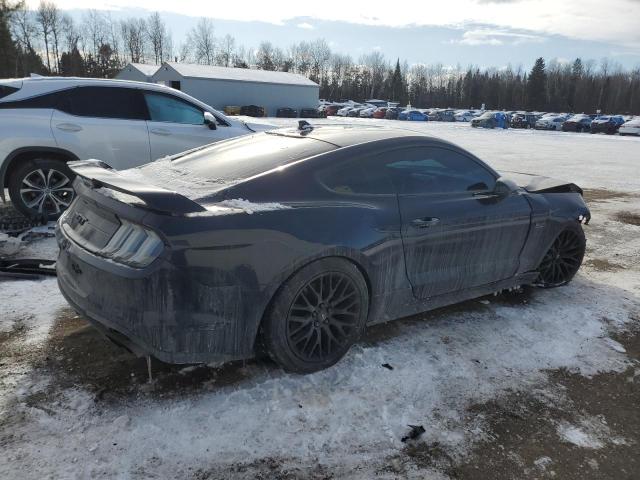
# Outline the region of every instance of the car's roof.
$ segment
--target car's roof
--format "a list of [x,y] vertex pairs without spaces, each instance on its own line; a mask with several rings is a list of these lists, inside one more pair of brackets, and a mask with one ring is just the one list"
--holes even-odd
[[371,154],[379,151],[380,143],[392,143],[391,148],[409,144],[415,140],[429,144],[432,142],[457,148],[448,142],[406,129],[385,127],[337,124],[333,125],[321,125],[302,130],[291,128],[285,128],[236,137],[179,154],[169,159],[156,161],[130,171],[125,174],[142,174],[147,182],[159,186],[167,186],[194,200],[224,190],[253,177],[276,172],[292,164],[303,164],[312,159],[320,161],[323,165],[336,159],[332,153],[347,147],[361,148],[360,153]]
[[309,130],[290,129],[286,128],[272,131],[267,133],[277,135],[283,135],[309,138],[329,143],[334,145],[340,148],[360,144],[385,140],[394,138],[412,136],[417,136],[435,141],[447,143],[440,139],[435,137],[430,137],[421,133],[409,129],[384,126],[367,126],[348,124],[336,124],[334,125],[320,125],[314,126]]

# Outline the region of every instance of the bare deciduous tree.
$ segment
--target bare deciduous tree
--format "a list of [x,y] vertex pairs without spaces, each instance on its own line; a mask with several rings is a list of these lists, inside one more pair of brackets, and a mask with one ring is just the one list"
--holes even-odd
[[130,18],[121,22],[121,32],[124,46],[129,58],[132,63],[145,63],[146,40],[147,36],[146,31],[146,24],[144,20],[140,18]]
[[228,67],[232,64],[234,56],[236,46],[236,42],[234,37],[228,34],[220,40],[220,47],[218,57],[218,63],[223,66]]
[[50,54],[49,43],[51,39],[53,24],[52,9],[56,8],[52,2],[41,0],[36,15],[36,20],[40,28],[45,48],[45,58],[48,72],[51,72]]
[[147,20],[147,33],[155,64],[159,64],[171,57],[171,38],[166,26],[159,13],[155,11]]
[[186,44],[192,53],[189,57],[193,57],[194,62],[201,64],[212,65],[215,63],[216,45],[214,34],[214,28],[211,19],[207,18],[201,18],[195,27],[188,34]]

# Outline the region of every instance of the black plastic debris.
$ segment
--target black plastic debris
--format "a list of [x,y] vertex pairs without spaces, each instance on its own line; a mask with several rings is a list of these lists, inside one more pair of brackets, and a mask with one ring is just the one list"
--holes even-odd
[[31,279],[38,278],[42,276],[56,276],[55,264],[55,260],[33,259],[0,259],[0,277],[6,277],[20,279]]
[[16,216],[14,217],[4,217],[0,218],[0,233],[5,233],[12,236],[18,235],[34,227],[47,224],[45,218],[41,216],[32,218],[28,218],[23,216]]
[[381,365],[383,367],[389,370],[393,370],[395,368],[388,363],[385,363]]
[[413,440],[421,436],[425,431],[424,427],[421,425],[409,425],[407,426],[411,429],[408,435],[404,436],[401,440],[403,443],[408,441],[409,440]]

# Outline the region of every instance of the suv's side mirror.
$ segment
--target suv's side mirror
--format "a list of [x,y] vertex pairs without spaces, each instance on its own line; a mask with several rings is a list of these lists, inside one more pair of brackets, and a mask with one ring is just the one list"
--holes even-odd
[[216,120],[214,116],[209,112],[204,111],[204,124],[205,124],[212,130],[216,130],[217,126],[216,125]]
[[503,177],[499,177],[496,181],[494,188],[494,194],[499,197],[504,198],[508,196],[519,189],[518,185],[512,180]]

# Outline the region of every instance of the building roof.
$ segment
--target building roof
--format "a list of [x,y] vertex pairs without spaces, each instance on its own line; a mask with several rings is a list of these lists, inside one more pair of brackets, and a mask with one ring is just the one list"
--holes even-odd
[[204,78],[228,80],[261,83],[282,84],[289,85],[310,86],[319,87],[316,83],[301,75],[292,73],[240,68],[233,68],[217,66],[190,64],[183,63],[165,62],[162,67],[169,66],[175,70],[184,77],[191,78]]
[[152,64],[130,63],[124,68],[126,69],[130,67],[137,70],[143,74],[150,77],[157,72],[160,67],[159,65]]

